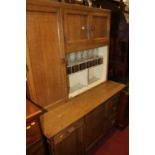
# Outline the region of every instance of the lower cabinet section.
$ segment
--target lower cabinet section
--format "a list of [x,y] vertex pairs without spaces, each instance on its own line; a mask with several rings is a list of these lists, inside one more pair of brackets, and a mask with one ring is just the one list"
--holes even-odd
[[115,125],[117,117],[117,115],[119,107],[119,94],[116,94],[116,95],[89,113],[84,117],[80,120],[65,129],[50,139],[48,139],[48,141],[50,152],[51,155],[86,155],[90,153],[94,145],[106,134],[107,134],[110,129]]

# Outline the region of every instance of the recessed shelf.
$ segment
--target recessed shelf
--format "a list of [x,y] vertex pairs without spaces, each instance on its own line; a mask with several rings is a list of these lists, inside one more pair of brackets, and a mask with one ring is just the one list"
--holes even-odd
[[[85,53],[79,52],[75,52],[74,54],[72,51],[70,56],[70,52],[67,56],[67,60],[69,61],[75,60],[78,62],[75,62],[69,63],[68,61],[67,69],[69,80],[69,98],[70,98],[82,93],[82,92],[86,91],[91,88],[107,80],[107,56],[108,50],[107,46],[106,46],[86,51],[87,50],[83,51]],[[80,62],[80,56],[82,57],[84,53],[85,60],[83,58]],[[94,54],[93,55],[93,50],[96,53]],[[95,57],[90,57],[90,56],[94,56]]]
[[100,79],[96,77],[93,77],[89,79],[88,84],[94,83],[95,82],[99,80],[100,80]]
[[80,84],[82,83],[78,83],[78,84],[71,87],[70,88],[70,93],[74,93],[76,91],[85,87],[87,86],[85,85]]

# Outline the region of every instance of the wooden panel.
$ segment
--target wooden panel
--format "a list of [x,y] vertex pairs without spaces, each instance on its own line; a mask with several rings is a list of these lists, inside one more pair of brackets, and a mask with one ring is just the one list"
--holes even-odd
[[82,126],[83,122],[82,120],[76,122],[72,125],[71,125],[67,128],[58,133],[55,137],[54,135],[54,144],[56,144],[60,142],[68,136],[71,134],[69,133],[71,133],[78,128]]
[[[32,71],[27,74],[33,74],[33,79],[29,79],[31,83],[34,83],[35,89],[35,94],[36,94],[35,98],[31,98],[34,102],[44,107],[48,106],[47,105],[56,103],[61,101],[67,96],[66,93],[67,88],[66,79],[66,74],[65,65],[64,65],[62,60],[64,59],[63,46],[61,35],[61,30],[62,30],[59,24],[60,24],[60,15],[58,9],[55,13],[55,9],[54,8],[53,12],[48,13],[46,12],[27,12],[27,36],[29,52],[29,57],[31,66],[27,67],[32,69],[30,70]],[[34,90],[29,90],[31,95],[32,94]]]
[[116,95],[112,97],[109,101],[106,102],[106,117],[108,118],[112,116],[110,115],[114,115],[113,114],[118,112],[119,104],[120,94],[116,94]]
[[91,32],[91,37],[93,41],[97,41],[101,40],[103,41],[107,38],[109,37],[110,25],[110,18],[109,14],[103,13],[92,13],[91,16],[92,20],[91,18],[92,21],[91,26],[92,34]]
[[67,46],[74,46],[72,45],[77,46],[78,44],[78,47],[80,43],[85,44],[87,41],[88,43],[89,38],[88,27],[89,22],[88,13],[86,12],[77,11],[73,10],[65,10],[64,13],[64,22],[65,36],[65,40],[67,44]]
[[[54,155],[81,155],[83,154],[83,150],[82,141],[83,141],[82,136],[83,138],[82,132],[83,134],[82,126],[81,122],[77,122],[77,123],[73,125],[66,129],[55,137],[54,140],[53,151]],[[62,135],[64,135],[64,137],[59,137]],[[61,138],[61,140],[57,140],[59,139]],[[66,135],[68,136],[65,136]]]
[[40,140],[39,141],[32,145],[27,147],[26,151],[26,155],[47,155],[45,151],[43,142]]
[[44,112],[43,111],[41,108],[34,104],[30,101],[27,99],[26,100],[26,118],[27,122],[31,117],[34,117],[39,115]]
[[105,116],[105,106],[103,105],[99,107],[90,113],[85,117],[85,123],[84,138],[86,150],[87,151],[103,136],[104,132]]

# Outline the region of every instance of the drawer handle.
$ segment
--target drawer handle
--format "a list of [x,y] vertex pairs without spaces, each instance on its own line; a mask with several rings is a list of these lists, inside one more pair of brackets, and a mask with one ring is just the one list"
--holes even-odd
[[64,136],[63,134],[58,137],[62,138],[64,137]]
[[70,127],[72,128],[68,129],[68,133],[72,133],[75,129],[74,127]]
[[36,124],[36,122],[32,122],[31,124],[32,126]]
[[25,128],[28,130],[32,127],[30,125]]

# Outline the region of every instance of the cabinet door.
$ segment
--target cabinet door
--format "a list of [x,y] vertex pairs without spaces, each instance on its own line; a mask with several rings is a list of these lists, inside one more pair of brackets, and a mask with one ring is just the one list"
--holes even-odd
[[61,133],[54,138],[54,144],[53,149],[54,155],[83,155],[82,135],[83,131],[82,126],[76,127],[72,126],[74,127],[71,127]]
[[60,23],[60,14],[59,9],[50,8],[47,12],[42,9],[41,11],[27,11],[27,49],[27,56],[28,74],[29,91],[31,100],[35,102],[43,107],[47,107],[49,104],[53,104],[62,101],[67,95],[66,90],[67,90],[65,65],[63,61],[64,58],[62,30]]
[[64,11],[64,24],[65,36],[65,40],[67,51],[71,51],[78,50],[86,48],[87,45],[89,41],[89,35],[88,31],[89,21],[89,17],[87,12],[80,11],[76,10],[71,10],[67,9],[65,10]]
[[103,105],[99,107],[85,117],[85,122],[84,135],[84,139],[86,152],[90,150],[92,147],[104,134],[105,117],[105,109],[104,105]]
[[106,12],[102,12],[104,13],[92,13],[91,16],[91,27],[90,25],[91,33],[91,38],[94,43],[98,43],[99,45],[101,42],[102,46],[105,42],[106,45],[108,43],[108,39],[110,30],[110,14]]

